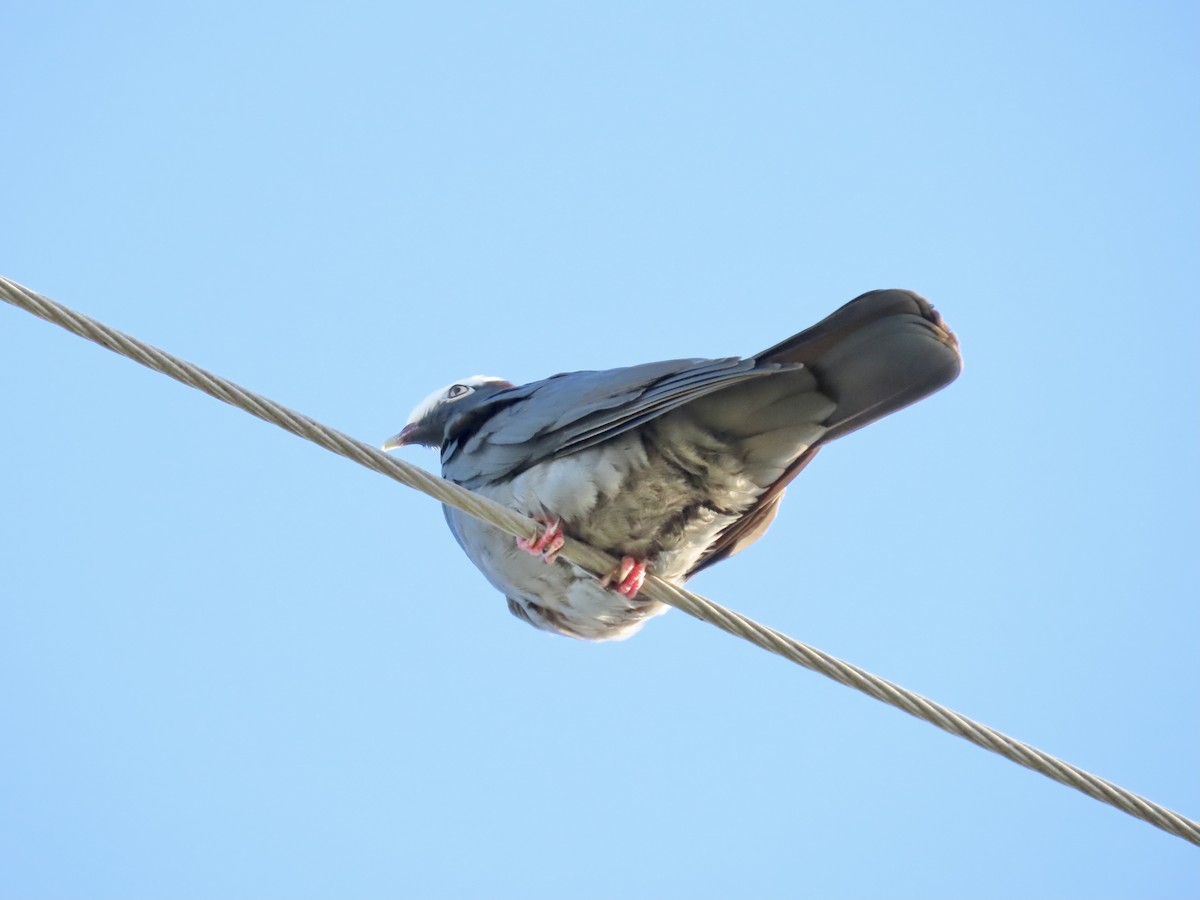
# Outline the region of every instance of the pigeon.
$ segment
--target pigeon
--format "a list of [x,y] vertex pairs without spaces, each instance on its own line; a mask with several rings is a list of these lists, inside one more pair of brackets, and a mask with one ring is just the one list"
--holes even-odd
[[[383,444],[385,451],[418,444],[440,449],[443,477],[537,520],[544,527],[537,539],[516,539],[451,507],[444,507],[449,527],[465,553],[506,599],[512,613],[535,627],[579,639],[599,641],[628,638],[667,606],[638,595],[647,572],[677,585],[758,540],[774,519],[786,486],[826,444],[941,389],[957,377],[962,365],[957,339],[928,301],[911,291],[892,289],[864,293],[815,325],[758,354],[745,358],[679,359],[600,371],[569,372],[519,386],[496,376],[470,376],[433,393],[414,410],[401,431]],[[557,556],[567,534],[621,559],[621,564],[603,580]]]

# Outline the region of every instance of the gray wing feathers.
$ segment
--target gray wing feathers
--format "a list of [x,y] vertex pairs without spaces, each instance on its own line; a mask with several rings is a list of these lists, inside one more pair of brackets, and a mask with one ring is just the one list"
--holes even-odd
[[[704,396],[745,381],[800,366],[786,363],[761,363],[752,359],[727,358],[715,360],[676,360],[607,371],[568,373],[497,395],[497,404],[507,404],[485,420],[453,458],[443,460],[445,475],[469,488],[511,475],[546,459],[586,449]],[[469,465],[455,466],[456,459],[470,460]]]
[[476,433],[491,444],[520,444],[565,428],[581,419],[634,402],[653,385],[695,367],[708,368],[709,360],[669,360],[613,370],[564,373],[506,392],[502,397],[509,405],[494,414]]

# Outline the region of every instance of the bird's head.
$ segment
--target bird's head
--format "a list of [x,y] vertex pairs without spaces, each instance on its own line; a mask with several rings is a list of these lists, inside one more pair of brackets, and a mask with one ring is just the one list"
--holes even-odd
[[512,383],[497,377],[476,375],[458,381],[431,394],[414,409],[401,431],[384,442],[381,449],[390,450],[414,444],[438,448],[442,446],[447,436],[447,426],[455,417],[501,390],[513,387]]

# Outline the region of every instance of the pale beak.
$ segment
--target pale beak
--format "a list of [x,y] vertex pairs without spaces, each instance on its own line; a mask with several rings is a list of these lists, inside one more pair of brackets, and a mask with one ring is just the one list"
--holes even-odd
[[386,440],[382,445],[381,450],[388,451],[396,449],[409,445],[411,436],[416,429],[416,423],[412,423],[405,426],[400,432]]

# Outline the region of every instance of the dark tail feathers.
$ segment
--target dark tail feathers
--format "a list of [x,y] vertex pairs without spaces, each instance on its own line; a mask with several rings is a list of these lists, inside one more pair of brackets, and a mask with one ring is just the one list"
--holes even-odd
[[896,289],[871,291],[854,299],[817,324],[756,356],[761,361],[802,363],[812,371],[822,389],[838,404],[829,421],[826,441],[845,435],[943,388],[956,378],[963,366],[957,340],[930,303],[912,291]]

